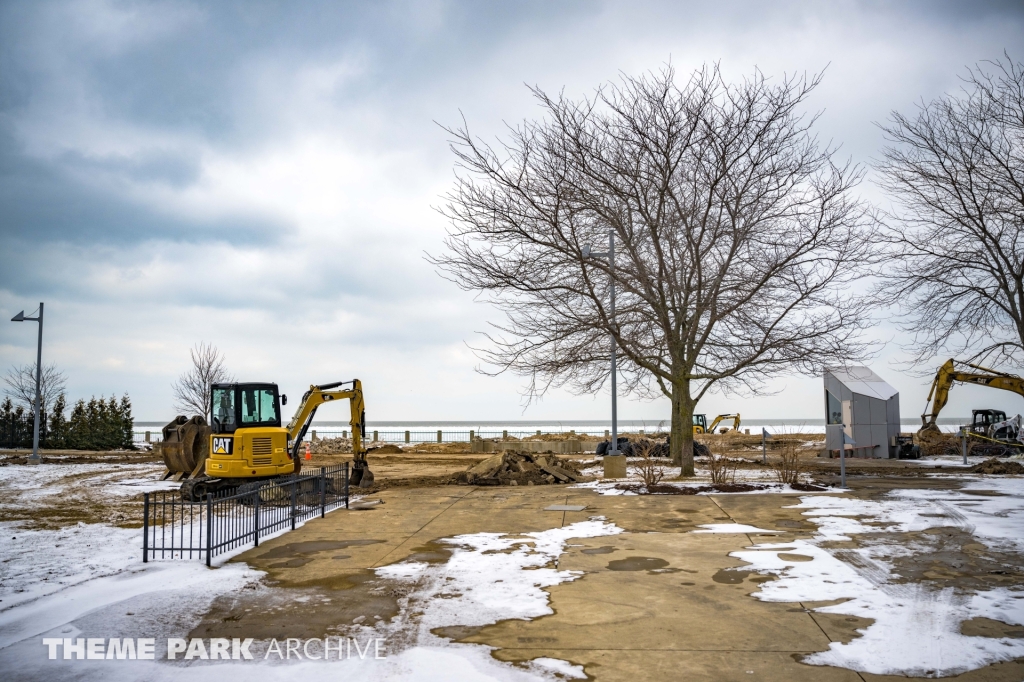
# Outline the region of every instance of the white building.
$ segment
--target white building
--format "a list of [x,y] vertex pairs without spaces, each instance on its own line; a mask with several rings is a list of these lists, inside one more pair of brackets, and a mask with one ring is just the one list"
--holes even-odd
[[837,451],[842,448],[842,431],[844,427],[847,434],[856,444],[846,446],[847,455],[878,458],[897,458],[896,439],[900,432],[899,393],[867,367],[850,367],[845,370],[827,371],[824,375],[826,418],[826,450]]

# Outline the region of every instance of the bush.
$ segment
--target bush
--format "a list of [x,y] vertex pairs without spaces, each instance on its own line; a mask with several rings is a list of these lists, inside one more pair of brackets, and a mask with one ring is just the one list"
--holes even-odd
[[801,464],[797,447],[791,443],[787,443],[782,447],[778,461],[771,461],[769,465],[779,483],[792,485],[798,483],[801,470]]

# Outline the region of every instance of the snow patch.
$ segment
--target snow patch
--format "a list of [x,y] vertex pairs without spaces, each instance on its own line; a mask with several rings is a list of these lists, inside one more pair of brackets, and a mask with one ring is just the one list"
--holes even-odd
[[[819,527],[813,539],[760,545],[729,554],[751,564],[743,568],[778,576],[778,580],[762,584],[752,596],[763,601],[784,602],[847,600],[839,604],[813,610],[871,619],[875,622],[858,630],[860,636],[847,643],[831,643],[829,650],[805,657],[805,663],[841,667],[876,674],[937,677],[953,675],[1024,656],[1024,639],[963,636],[960,623],[973,618],[987,618],[1014,625],[1024,625],[1024,590],[1000,588],[972,593],[952,588],[938,589],[922,584],[890,583],[894,571],[886,559],[929,551],[929,547],[916,547],[882,541],[851,549],[827,550],[818,545],[868,533],[907,533],[938,527],[959,527],[993,549],[1020,551],[1024,546],[1024,483],[1019,479],[976,479],[968,481],[960,490],[896,490],[877,501],[829,496],[806,496],[795,506]],[[811,561],[786,559],[778,553],[810,556]]]

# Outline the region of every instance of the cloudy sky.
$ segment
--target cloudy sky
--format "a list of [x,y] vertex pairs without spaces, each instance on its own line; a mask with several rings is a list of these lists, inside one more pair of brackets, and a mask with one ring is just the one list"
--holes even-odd
[[[365,384],[371,420],[599,419],[607,416],[607,396],[552,395],[523,411],[520,379],[480,376],[468,346],[497,314],[438,276],[422,256],[439,251],[446,224],[434,209],[453,180],[453,160],[441,124],[458,124],[462,115],[482,137],[500,134],[505,124],[540,115],[525,84],[579,96],[616,77],[658,68],[669,60],[683,74],[715,60],[732,79],[758,68],[771,76],[828,69],[810,104],[823,112],[818,131],[860,164],[876,159],[883,140],[874,122],[957,88],[965,66],[1003,54],[1024,57],[1024,12],[1018,2],[469,2],[0,2],[0,295],[0,369],[35,360],[35,325],[6,323],[13,314],[46,301],[44,357],[67,371],[71,397],[128,392],[142,421],[172,417],[171,381],[187,366],[189,347],[201,340],[218,345],[238,379],[276,381],[290,394],[316,383],[359,377]],[[821,379],[791,377],[776,382],[777,396],[739,399],[710,395],[698,408],[708,413],[738,410],[748,417],[822,418]],[[901,390],[904,417],[921,414],[927,386],[895,366],[902,338],[880,310],[876,338],[889,344],[871,367]],[[972,404],[1024,412],[1024,399],[966,387],[953,392],[948,415],[968,414]],[[620,402],[622,418],[666,418],[667,402]],[[868,178],[864,196],[885,205]]]

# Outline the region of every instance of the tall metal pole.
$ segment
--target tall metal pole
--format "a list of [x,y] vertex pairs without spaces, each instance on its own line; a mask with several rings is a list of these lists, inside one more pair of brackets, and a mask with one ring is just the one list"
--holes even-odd
[[609,454],[613,456],[618,455],[617,416],[617,369],[616,350],[617,346],[614,332],[615,326],[615,292],[614,269],[615,264],[614,239],[614,231],[609,229],[609,254],[610,294],[610,316],[612,328],[611,337],[611,397],[612,417],[611,448]]
[[44,304],[40,301],[38,321],[37,367],[36,378],[36,397],[34,407],[34,419],[33,450],[32,454],[28,461],[29,464],[40,464],[40,458],[38,453],[40,426],[41,394],[41,355],[43,328],[43,312]]

